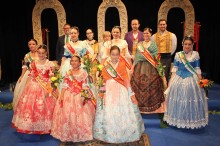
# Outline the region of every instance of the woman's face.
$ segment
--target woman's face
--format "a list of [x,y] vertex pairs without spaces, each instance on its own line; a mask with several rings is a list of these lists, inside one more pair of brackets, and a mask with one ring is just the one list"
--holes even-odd
[[78,69],[81,63],[79,60],[80,59],[76,57],[72,57],[71,60],[71,62],[70,63],[73,69]]
[[183,51],[187,53],[191,51],[192,51],[193,47],[193,42],[190,40],[185,40],[183,43]]
[[76,40],[78,40],[79,32],[75,29],[71,29],[70,33],[71,39],[75,41]]
[[112,31],[113,40],[114,39],[119,39],[120,37],[120,32],[119,28],[114,28]]
[[46,59],[47,55],[46,57],[47,53],[46,50],[41,48],[39,48],[38,51],[38,57],[41,61],[42,60]]
[[150,40],[151,34],[148,29],[143,32],[143,36],[145,41]]
[[112,50],[110,54],[110,55],[112,62],[118,62],[119,56],[120,55],[118,50]]
[[28,44],[29,50],[32,51],[36,51],[37,49],[37,45],[35,41],[31,40],[28,42]]
[[111,40],[111,36],[109,35],[105,35],[103,38],[104,42],[109,41]]

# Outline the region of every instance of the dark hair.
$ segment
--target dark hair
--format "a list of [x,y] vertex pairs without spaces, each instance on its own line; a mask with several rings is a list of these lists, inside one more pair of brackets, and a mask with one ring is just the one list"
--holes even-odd
[[139,20],[135,18],[136,19],[132,19],[131,22],[132,24],[132,21],[138,21],[138,24],[140,24]]
[[165,21],[167,24],[167,20],[165,19],[159,19],[158,24],[162,21]]
[[72,30],[73,29],[77,30],[78,34],[79,32],[79,28],[76,26],[74,26],[70,28]]
[[44,44],[42,44],[38,46],[38,51],[40,49],[44,49],[46,53],[47,51],[47,46]]
[[28,41],[28,42],[33,41],[37,44],[36,45],[38,44],[37,40],[33,38]]
[[63,27],[67,26],[71,26],[70,27],[72,26],[68,23],[67,23],[63,25],[65,26]]
[[143,31],[144,31],[148,30],[152,35],[152,29],[148,27],[145,27]]
[[75,57],[78,58],[79,62],[81,62],[81,60],[80,56],[77,55],[73,55],[71,58],[71,59]]
[[189,36],[184,36],[183,40],[182,41],[182,46],[186,40],[190,40],[194,45],[194,41],[193,36],[187,35]]
[[119,29],[119,30],[121,34],[121,27],[119,26],[114,26],[112,29],[113,32],[113,29],[117,29],[115,28]]
[[120,50],[118,46],[114,45],[110,48],[110,55],[113,50],[118,50],[118,51],[120,55]]

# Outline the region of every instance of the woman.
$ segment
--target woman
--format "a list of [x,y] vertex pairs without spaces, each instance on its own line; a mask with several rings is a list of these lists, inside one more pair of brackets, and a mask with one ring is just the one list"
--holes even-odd
[[39,59],[32,62],[31,61],[30,68],[30,73],[28,78],[27,83],[20,97],[12,119],[12,125],[18,132],[30,134],[49,134],[51,130],[52,124],[52,116],[55,104],[55,98],[50,94],[51,92],[50,87],[50,77],[53,76],[54,65],[53,62],[49,61],[47,58],[47,47],[44,45],[40,45],[38,49],[38,57]]
[[94,120],[95,111],[95,107],[92,100],[85,100],[82,94],[83,90],[89,92],[88,96],[94,96],[91,91],[87,83],[87,79],[88,75],[86,71],[80,68],[81,62],[80,56],[74,55],[71,59],[70,63],[72,67],[67,73],[64,79],[64,86],[62,89],[61,94],[57,102],[54,110],[53,119],[53,125],[51,133],[52,136],[64,142],[78,142],[91,140],[93,139],[92,128]]
[[152,34],[152,29],[151,29],[147,27],[143,31],[143,35],[144,41],[139,42],[138,45],[134,61],[133,68],[133,74],[131,78],[131,86],[133,90],[138,101],[138,105],[141,112],[146,114],[153,113],[164,113],[165,108],[164,107],[164,94],[163,81],[157,70],[157,63],[155,59],[156,59],[158,55],[158,51],[156,43],[150,40],[150,38]]
[[120,53],[120,49],[116,46],[112,46],[110,50],[110,58],[107,59],[104,64],[104,69],[102,70],[102,74],[105,84],[105,89],[106,89],[104,97],[100,97],[98,100],[94,126],[93,130],[94,138],[105,142],[112,143],[116,143],[133,142],[139,140],[145,130],[143,121],[139,110],[137,105],[137,101],[135,98],[134,94],[131,90],[127,71],[125,65],[127,63],[119,59]]
[[33,61],[38,59],[37,52],[37,41],[34,39],[30,39],[28,42],[29,51],[24,57],[22,68],[22,72],[21,75],[18,80],[15,87],[14,92],[13,103],[12,101],[13,110],[15,110],[17,105],[18,99],[20,98],[21,94],[23,91],[24,87],[25,87],[28,76],[29,72],[30,74],[29,67],[30,63]]
[[201,78],[200,59],[199,55],[197,51],[193,51],[193,47],[194,41],[192,36],[185,36],[182,43],[183,47],[183,51],[177,52],[174,59],[174,65],[172,69],[172,73],[171,78],[169,82],[167,90],[165,91],[166,97],[167,109],[164,115],[164,120],[170,125],[180,128],[194,129],[204,127],[208,124],[208,109],[207,98],[205,95],[204,89],[201,88],[198,83]]
[[81,57],[87,54],[91,54],[93,57],[94,52],[92,48],[84,41],[80,41],[78,37],[79,37],[79,31],[78,27],[75,26],[70,29],[70,33],[71,41],[64,46],[64,54],[62,58],[62,61],[60,69],[61,73],[62,76],[64,77],[66,73],[70,68],[71,70],[70,59],[71,57],[76,54],[80,56]]
[[102,64],[106,59],[106,58],[110,56],[110,48],[115,45],[119,47],[120,51],[120,57],[121,55],[120,59],[123,59],[127,61],[129,66],[129,68],[130,68],[132,64],[131,61],[132,56],[130,54],[128,50],[128,45],[126,41],[126,40],[120,38],[121,36],[121,27],[119,26],[114,26],[112,29],[112,35],[113,39],[109,41],[106,41],[104,45],[106,46],[105,52],[102,57]]

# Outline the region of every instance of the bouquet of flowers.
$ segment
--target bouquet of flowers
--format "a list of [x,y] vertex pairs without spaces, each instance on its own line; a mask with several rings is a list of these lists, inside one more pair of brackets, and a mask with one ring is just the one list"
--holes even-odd
[[155,59],[157,63],[157,64],[156,68],[158,72],[161,77],[165,76],[165,70],[166,66],[164,64],[163,66],[160,60],[160,56],[159,54],[156,58],[155,56]]
[[91,69],[93,65],[92,61],[92,57],[91,56],[87,54],[88,55],[84,55],[82,58],[82,61],[84,65],[83,69],[85,69],[89,75]]
[[89,101],[91,101],[96,108],[96,101],[94,96],[93,95],[92,91],[89,89],[83,89],[81,92],[81,97],[85,98],[84,99],[83,104],[84,105]]
[[61,83],[63,78],[58,69],[55,69],[54,74],[50,79],[51,81],[51,86],[54,88],[52,89],[57,89],[58,85]]
[[206,79],[202,79],[198,81],[200,82],[198,83],[200,87],[205,89],[210,88],[211,88],[214,82],[215,81],[213,81]]

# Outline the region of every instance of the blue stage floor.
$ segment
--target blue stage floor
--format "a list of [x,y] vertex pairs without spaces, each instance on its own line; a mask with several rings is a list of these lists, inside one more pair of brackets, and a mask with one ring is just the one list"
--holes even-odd
[[[149,137],[151,146],[220,146],[220,115],[215,115],[209,114],[209,124],[205,128],[194,130],[178,129],[174,127],[160,128],[160,121],[157,114],[150,115],[142,115],[144,120],[146,129],[144,133],[147,133]],[[14,128],[11,127],[11,119],[14,111],[5,111],[4,109],[0,109],[0,146],[59,146],[60,141],[56,139],[49,135],[30,135],[17,133]],[[220,85],[215,85],[209,91],[209,110],[220,110]],[[0,102],[7,103],[12,101],[13,94],[7,89],[0,92]]]

